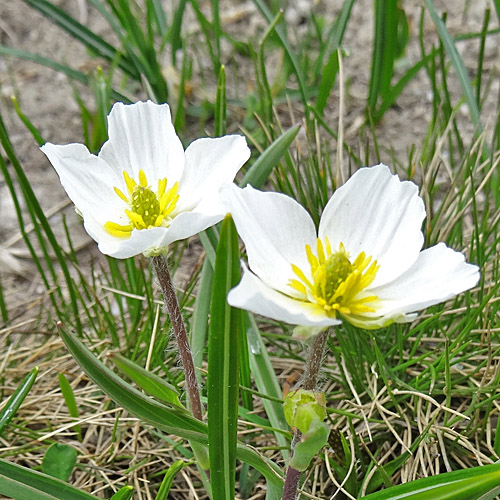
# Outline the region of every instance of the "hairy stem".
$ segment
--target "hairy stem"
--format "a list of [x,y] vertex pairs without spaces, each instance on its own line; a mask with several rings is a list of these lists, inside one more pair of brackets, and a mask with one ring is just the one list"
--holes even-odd
[[[304,375],[302,379],[302,389],[313,391],[316,387],[319,371],[323,357],[326,343],[329,333],[329,329],[316,335],[312,340],[307,361],[305,366]],[[289,466],[287,470],[284,486],[282,500],[295,500],[297,496],[297,490],[301,472]],[[301,432],[296,428],[292,442],[291,449],[292,455],[296,443],[301,440]]]
[[298,486],[300,478],[301,472],[297,470],[290,466],[289,466],[287,470],[284,486],[282,500],[295,500],[297,493]]
[[201,421],[202,419],[202,408],[198,384],[195,369],[184,322],[168,268],[166,260],[163,256],[155,256],[152,259],[158,280],[163,293],[165,303],[170,316],[180,355],[185,374],[185,378],[190,406],[194,417]]

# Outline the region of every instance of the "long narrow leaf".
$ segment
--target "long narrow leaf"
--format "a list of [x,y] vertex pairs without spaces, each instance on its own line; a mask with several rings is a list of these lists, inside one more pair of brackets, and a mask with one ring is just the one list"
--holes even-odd
[[220,66],[217,87],[217,91],[215,107],[215,135],[218,137],[225,135],[226,131],[226,77],[224,64]]
[[129,500],[133,497],[133,493],[134,493],[133,487],[127,485],[125,486],[124,486],[112,496],[110,500]]
[[259,157],[252,166],[246,173],[239,185],[243,187],[249,184],[256,188],[260,188],[267,180],[269,176],[289,147],[297,135],[300,128],[299,124],[292,127],[275,140]]
[[198,382],[201,383],[201,378],[199,370],[202,366],[203,360],[203,351],[207,335],[212,283],[213,273],[213,268],[206,257],[202,268],[198,291],[193,312],[190,342]]
[[393,487],[362,497],[367,500],[465,500],[493,498],[499,492],[500,476],[500,463],[455,471],[424,478]]
[[227,303],[227,293],[240,281],[239,250],[236,229],[231,217],[227,216],[223,221],[217,251],[212,290],[212,297],[209,336],[208,369],[208,428],[210,467],[210,474],[212,486],[212,499],[217,500],[230,500],[234,498],[235,484],[239,374],[239,350],[241,323],[241,310],[232,308]]
[[129,75],[138,80],[140,76],[136,68],[126,56],[120,53],[111,45],[74,19],[61,9],[52,3],[45,0],[24,0],[29,6],[37,10],[51,21],[59,26],[76,39],[95,52],[100,56],[110,61],[113,61],[118,58],[118,66]]
[[[88,376],[112,399],[119,405],[137,417],[159,429],[177,436],[206,445],[208,444],[207,427],[202,423],[195,419],[179,408],[167,406],[156,402],[135,389],[117,376],[101,362],[73,335],[69,334],[59,325],[60,335],[73,356]],[[247,463],[261,473],[272,487],[272,491],[277,491],[283,484],[279,469],[270,461],[249,446],[237,443],[237,458]]]
[[466,100],[472,120],[475,126],[481,131],[480,114],[471,83],[466,70],[464,63],[457,50],[452,37],[449,34],[444,23],[437,13],[432,0],[425,0],[425,4],[438,31],[440,38],[453,65]]
[[[257,387],[260,392],[271,398],[271,399],[262,398],[262,402],[269,420],[273,427],[282,431],[290,431],[289,427],[285,420],[282,405],[275,401],[282,399],[282,394],[280,386],[277,379],[264,343],[261,338],[259,329],[252,314],[247,313],[247,332],[250,356],[250,364],[253,376]],[[288,448],[289,444],[282,432],[275,432],[274,434],[278,444],[283,447],[282,454],[285,459],[289,456]]]
[[36,379],[39,369],[36,367],[29,372],[21,383],[16,389],[9,399],[7,403],[0,413],[0,436],[1,436],[5,428],[14,416],[31,389]]
[[100,361],[73,335],[66,332],[59,323],[60,335],[73,356],[85,372],[107,395],[121,406],[142,420],[151,424],[167,432],[193,441],[206,442],[206,426],[201,422],[195,419],[185,411],[173,405],[169,406],[157,402],[142,393],[120,378]]
[[133,380],[142,389],[147,393],[163,401],[177,406],[181,406],[177,389],[157,375],[146,370],[140,366],[117,353],[110,353],[109,357],[117,365],[119,369]]
[[163,479],[157,494],[155,500],[167,500],[173,481],[178,472],[182,469],[185,464],[183,460],[178,460],[171,465],[166,472]]
[[[0,55],[5,55],[34,62],[64,74],[73,80],[78,81],[88,86],[90,83],[89,77],[83,73],[68,66],[41,55],[34,53],[18,49],[0,45]],[[112,89],[111,92],[111,97],[115,100],[126,103],[131,103],[130,99],[117,91]]]
[[[34,226],[42,248],[47,266],[51,269],[52,261],[46,250],[47,241],[52,248],[63,273],[67,286],[70,297],[70,301],[78,331],[81,329],[81,323],[79,318],[76,294],[73,286],[73,282],[69,271],[66,259],[47,219],[41,207],[30,183],[17,157],[9,137],[7,130],[0,115],[0,141],[6,154],[9,159],[14,170],[30,213]],[[40,228],[43,229],[46,240],[42,235]]]
[[[292,67],[294,73],[297,79],[300,95],[304,106],[304,110],[307,118],[309,108],[306,87],[307,87],[304,75],[296,57],[289,44],[284,30],[283,29],[283,25],[275,27],[276,32],[283,47],[286,55]],[[253,0],[259,10],[270,24],[273,22],[275,15],[272,14],[263,0]]]
[[94,500],[98,498],[71,486],[60,480],[47,475],[4,460],[0,458],[0,494],[18,500]]

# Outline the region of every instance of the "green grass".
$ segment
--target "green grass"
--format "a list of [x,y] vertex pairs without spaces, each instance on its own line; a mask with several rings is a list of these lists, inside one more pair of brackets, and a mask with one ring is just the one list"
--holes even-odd
[[[80,116],[82,136],[73,138],[96,153],[107,138],[105,118],[113,102],[150,99],[171,104],[175,125],[185,145],[197,136],[244,132],[253,153],[238,181],[290,194],[307,208],[316,223],[335,188],[358,167],[385,161],[402,177],[418,183],[428,213],[423,227],[426,247],[442,240],[482,268],[478,286],[447,303],[429,308],[412,325],[395,325],[371,333],[343,324],[330,338],[320,384],[326,389],[329,422],[340,440],[340,448],[321,453],[306,474],[302,489],[313,498],[330,498],[342,483],[339,499],[355,498],[424,476],[490,464],[500,459],[499,372],[500,119],[497,69],[486,58],[488,44],[498,44],[498,1],[494,12],[484,11],[480,25],[468,25],[466,13],[439,14],[432,0],[425,1],[418,18],[409,15],[401,1],[364,2],[364,9],[373,9],[374,36],[364,53],[365,66],[353,68],[359,3],[345,0],[334,13],[316,9],[297,27],[288,24],[285,2],[254,0],[254,10],[234,26],[218,2],[178,1],[170,12],[157,0],[116,1],[90,0],[90,8],[108,24],[113,37],[95,33],[48,0],[24,1],[85,46],[102,68],[86,71],[68,61],[0,44],[0,54],[12,62],[19,58],[46,66],[67,76]],[[176,281],[180,303],[188,325],[204,403],[216,415],[232,417],[223,426],[211,420],[208,426],[193,420],[178,404],[177,393],[184,402],[184,380],[150,264],[143,256],[120,261],[74,248],[72,231],[62,222],[67,241],[60,242],[33,189],[31,174],[14,142],[2,109],[0,124],[0,170],[14,207],[19,232],[30,256],[31,276],[18,276],[15,286],[24,290],[34,280],[40,285],[37,298],[23,308],[11,300],[9,273],[0,274],[0,331],[3,337],[0,465],[5,474],[19,474],[56,497],[60,485],[49,477],[29,474],[28,467],[39,471],[46,452],[55,441],[75,447],[78,461],[69,483],[78,485],[80,498],[129,498],[131,485],[138,498],[187,498],[190,486],[202,496],[208,485],[200,479],[191,447],[221,442],[233,460],[213,460],[214,498],[230,498],[234,480],[242,499],[257,495],[278,498],[292,434],[284,419],[280,402],[285,386],[293,386],[305,360],[304,344],[291,338],[292,327],[247,314],[237,317],[241,346],[233,345],[228,330],[209,333],[208,315],[224,314],[223,294],[212,293],[212,284],[222,281],[223,251],[231,253],[235,273],[234,241],[224,240],[218,248],[219,228],[208,230],[198,240],[173,244],[168,255],[172,272],[185,278]],[[404,149],[390,137],[412,137],[415,123],[398,121],[399,112],[426,95],[426,125]],[[47,139],[31,120],[20,93],[9,111],[25,128],[25,136],[32,150]],[[22,483],[0,481],[0,493],[25,495]],[[210,377],[210,361],[224,368],[223,381]],[[233,405],[239,389],[225,383],[238,372],[240,381],[239,406]],[[258,32],[245,32],[250,15],[257,22]],[[458,28],[450,20],[452,14],[467,20]],[[54,325],[60,320],[65,348]],[[227,360],[225,348],[239,358]],[[86,373],[68,355],[67,347]]]

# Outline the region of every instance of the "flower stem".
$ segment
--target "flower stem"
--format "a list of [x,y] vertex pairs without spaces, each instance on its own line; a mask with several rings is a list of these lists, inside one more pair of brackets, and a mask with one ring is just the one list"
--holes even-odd
[[295,500],[297,494],[297,490],[300,478],[301,472],[293,468],[294,467],[289,466],[287,470],[284,486],[282,500]]
[[[314,336],[310,347],[309,354],[305,367],[304,374],[302,381],[302,388],[311,391],[315,389],[327,339],[330,331],[326,330]],[[301,472],[290,466],[287,470],[284,486],[282,500],[295,500],[297,495],[297,490]],[[296,428],[291,447],[291,453],[293,454],[294,447],[301,437],[301,432]]]
[[182,316],[177,298],[167,264],[166,259],[160,255],[152,258],[153,263],[160,286],[162,290],[166,306],[170,316],[171,322],[177,342],[182,364],[184,369],[187,389],[190,407],[194,417],[201,421],[202,419],[202,409],[198,383],[185,325]]

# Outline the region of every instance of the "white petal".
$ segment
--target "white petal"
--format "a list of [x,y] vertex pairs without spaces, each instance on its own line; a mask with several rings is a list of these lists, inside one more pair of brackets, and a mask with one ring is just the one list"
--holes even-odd
[[323,314],[316,314],[302,302],[294,299],[279,292],[268,286],[243,265],[243,276],[241,282],[228,293],[228,302],[231,306],[247,310],[276,320],[285,322],[293,325],[310,326],[327,326],[341,324],[340,320],[330,318]]
[[413,266],[397,279],[378,288],[371,287],[367,290],[371,294],[377,295],[381,303],[381,307],[377,311],[377,315],[384,315],[405,314],[421,310],[432,305],[443,302],[475,286],[480,278],[479,267],[466,263],[463,254],[450,249],[443,242],[422,252]]
[[158,105],[149,101],[126,105],[120,102],[114,105],[108,117],[108,131],[109,139],[103,146],[99,155],[120,174],[125,170],[137,181],[139,170],[143,169],[146,174],[148,182],[154,187],[158,180],[166,177],[170,185],[179,180],[184,168],[184,150],[172,124],[170,110],[167,104]]
[[408,269],[416,260],[423,244],[423,237],[421,227],[425,214],[424,203],[418,195],[418,188],[414,183],[407,181],[401,182],[397,176],[391,174],[387,166],[380,165],[373,167],[360,169],[341,187],[337,189],[325,208],[320,222],[319,233],[320,237],[328,236],[333,247],[337,248],[341,241],[354,259],[362,250],[379,262],[380,268],[373,284],[377,286],[391,281]]
[[178,214],[173,220],[164,237],[161,242],[162,246],[166,246],[175,241],[181,240],[197,234],[220,221],[223,217],[223,213],[215,214],[207,214],[194,211]]
[[293,199],[283,194],[259,191],[249,186],[243,189],[238,188],[233,185],[223,189],[222,194],[227,205],[227,209],[231,212],[239,234],[245,245],[251,270],[271,287],[288,294],[294,293],[287,283],[292,278],[296,278],[290,265],[294,264],[306,272],[310,270],[305,251],[305,244],[316,246],[316,231],[312,220],[304,208]]
[[95,238],[99,245],[99,250],[104,254],[120,259],[128,258],[148,251],[152,249],[163,248],[162,241],[167,230],[166,228],[158,227],[142,230],[133,230],[130,238],[124,239],[115,237],[106,232],[102,226],[98,225],[90,227],[90,223],[86,221],[85,225],[87,230],[91,236],[95,233]]
[[230,135],[218,138],[204,138],[196,140],[187,147],[185,154],[186,162],[183,176],[180,183],[178,208],[182,211],[193,209],[204,197],[215,198],[221,186],[232,183],[237,173],[250,156],[250,151],[243,136],[235,135]]
[[113,189],[120,181],[115,171],[103,160],[90,153],[83,144],[72,144],[57,146],[47,142],[41,149],[51,162],[59,176],[61,183],[72,201],[85,218],[91,216],[103,222],[110,220],[118,221],[123,214],[124,204],[116,194]]

